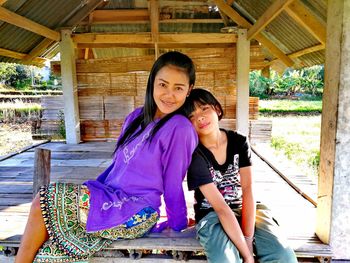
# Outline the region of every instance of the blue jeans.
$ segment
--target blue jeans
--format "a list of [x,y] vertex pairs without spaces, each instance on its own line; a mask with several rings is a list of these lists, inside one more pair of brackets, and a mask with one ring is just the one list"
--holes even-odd
[[[256,212],[255,239],[255,253],[259,263],[297,263],[297,260],[293,250],[288,246],[279,233],[279,227],[276,221],[272,217],[267,207],[258,203]],[[200,243],[204,248],[208,261],[212,263],[241,263],[242,261],[239,252],[224,231],[218,218],[216,212],[211,212],[200,220],[197,225],[196,228]],[[240,222],[241,209],[234,209],[233,211]]]

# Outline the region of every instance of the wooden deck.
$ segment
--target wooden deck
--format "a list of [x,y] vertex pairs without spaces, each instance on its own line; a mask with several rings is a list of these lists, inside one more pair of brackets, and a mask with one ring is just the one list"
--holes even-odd
[[[267,164],[255,154],[253,155],[254,167],[255,189],[258,200],[268,205],[272,210],[282,229],[300,258],[329,256],[330,251],[328,246],[322,245],[314,234],[316,209],[312,203],[300,195],[291,187]],[[26,222],[32,197],[32,188],[34,153],[34,148],[4,160],[0,161],[0,246],[17,247]],[[61,143],[49,143],[39,146],[51,150],[51,181],[70,182],[80,183],[88,179],[93,179],[105,169],[111,162],[111,154],[114,148],[114,143],[102,142],[90,142],[77,145],[68,145]],[[192,193],[187,192],[188,206],[192,214]],[[147,249],[149,239],[142,247],[142,239],[139,247]],[[305,185],[312,184],[306,180],[302,180]],[[120,243],[117,249],[122,249],[124,243]],[[199,246],[195,241],[191,246]],[[172,246],[171,241],[168,246]]]

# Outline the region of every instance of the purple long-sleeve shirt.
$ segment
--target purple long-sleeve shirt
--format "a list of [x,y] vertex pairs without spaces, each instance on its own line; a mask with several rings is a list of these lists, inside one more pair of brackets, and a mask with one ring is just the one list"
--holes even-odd
[[[191,159],[192,154],[198,142],[197,134],[188,119],[180,115],[175,115],[156,133],[151,142],[147,139],[156,122],[149,124],[143,132],[124,147],[119,148],[114,157],[112,164],[95,180],[90,180],[85,182],[91,192],[90,203],[90,209],[86,227],[88,232],[93,232],[114,227],[124,222],[145,207],[149,206],[158,211],[161,204],[161,195],[164,194],[168,223],[169,227],[177,231],[184,229],[187,225],[187,212],[182,183]],[[141,113],[140,107],[130,114],[126,119],[122,133],[128,124]]]

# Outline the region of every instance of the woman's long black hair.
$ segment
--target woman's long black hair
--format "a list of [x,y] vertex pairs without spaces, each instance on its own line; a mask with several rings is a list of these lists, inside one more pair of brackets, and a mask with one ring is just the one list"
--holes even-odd
[[211,105],[217,112],[218,110],[218,116],[219,120],[221,120],[224,114],[222,107],[220,103],[214,96],[212,93],[204,89],[198,88],[196,88],[191,91],[189,95],[186,99],[186,101],[183,107],[183,111],[186,117],[188,117],[193,113],[191,112],[195,111],[196,105]]
[[[148,79],[145,100],[143,108],[139,116],[138,116],[126,127],[125,131],[118,141],[115,151],[120,147],[128,143],[142,132],[153,120],[157,110],[157,106],[153,97],[154,89],[154,81],[157,74],[163,67],[168,65],[172,65],[184,70],[184,72],[188,75],[189,79],[189,87],[194,86],[195,82],[195,67],[193,61],[186,55],[176,51],[171,51],[161,55],[154,63],[152,68]],[[176,111],[167,115],[160,120],[154,127],[152,130],[150,138],[152,138],[161,127],[174,115],[182,111],[182,107]],[[140,125],[141,129],[137,132],[135,132]]]

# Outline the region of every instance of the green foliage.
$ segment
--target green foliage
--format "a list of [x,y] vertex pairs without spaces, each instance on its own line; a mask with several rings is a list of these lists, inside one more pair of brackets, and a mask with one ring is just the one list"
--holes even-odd
[[0,63],[0,81],[6,85],[14,87],[18,89],[22,90],[30,86],[31,82],[31,74],[30,67],[28,66],[18,64],[8,63]]
[[17,90],[26,90],[30,89],[43,90],[50,89],[57,90],[61,89],[61,82],[60,78],[56,76],[50,75],[49,80],[43,80],[43,76],[39,73],[37,67],[18,64],[10,63],[0,63],[0,83],[13,88]]
[[272,95],[281,94],[289,96],[299,94],[309,94],[313,96],[321,96],[323,92],[324,80],[324,66],[317,65],[312,67],[299,69],[297,70],[292,69],[288,69],[284,72],[282,76],[279,76],[277,72],[273,71],[270,72],[270,78],[266,78],[261,75],[261,71],[251,71],[249,78],[249,84],[250,92],[251,96],[256,96],[261,98],[265,98]]
[[261,71],[252,71],[249,76],[249,82],[250,96],[253,96],[261,98],[265,98],[268,96],[270,88],[271,82],[272,82],[271,79],[265,78],[265,77],[261,75]]
[[58,133],[61,137],[65,139],[66,137],[66,131],[65,126],[64,113],[61,109],[58,114],[59,121],[58,128]]

